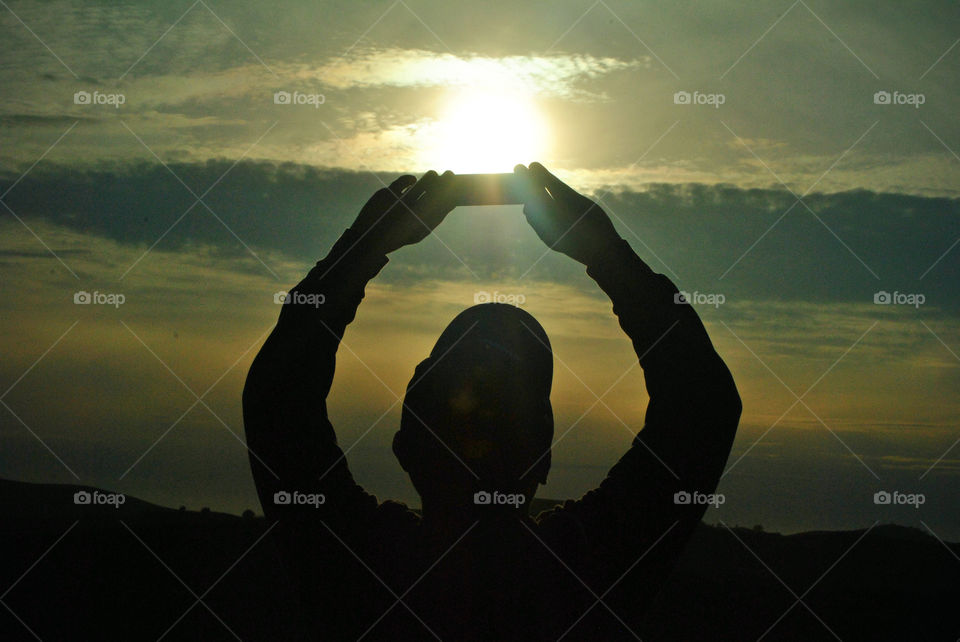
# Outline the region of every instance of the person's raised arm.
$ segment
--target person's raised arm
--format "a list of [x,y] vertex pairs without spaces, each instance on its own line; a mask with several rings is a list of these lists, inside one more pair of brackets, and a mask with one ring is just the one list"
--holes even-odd
[[[715,491],[731,448],[741,412],[741,401],[729,370],[716,352],[696,312],[678,296],[678,290],[667,277],[653,272],[618,234],[601,206],[570,188],[535,162],[528,169],[518,165],[516,172],[525,177],[528,191],[523,214],[546,245],[584,264],[589,274],[610,298],[621,327],[630,338],[643,371],[650,399],[643,429],[597,489],[540,518],[545,531],[574,528],[585,534],[590,557],[599,565],[600,591],[622,576],[618,590],[635,598],[653,597],[707,506],[696,501]],[[643,558],[626,577],[629,566]]]
[[[286,297],[277,324],[251,365],[243,393],[243,415],[254,479],[265,515],[273,517],[299,509],[292,496],[293,491],[307,495],[323,495],[325,515],[376,508],[376,500],[355,484],[327,416],[326,399],[333,380],[336,353],[346,326],[351,322],[364,295],[365,286],[387,262],[386,254],[427,237],[453,207],[450,186],[452,173],[429,172],[419,181],[406,174],[389,186],[376,192],[329,252]],[[276,493],[291,493],[275,502]]]
[[452,208],[449,190],[452,174],[427,173],[418,183],[413,176],[403,176],[374,194],[330,251],[286,297],[277,324],[250,367],[243,393],[243,414],[253,476],[264,512],[273,525],[273,538],[301,606],[305,639],[331,638],[355,638],[357,633],[336,628],[351,625],[330,612],[346,586],[364,587],[356,578],[357,568],[341,562],[350,557],[342,543],[349,540],[350,550],[363,550],[380,512],[377,499],[355,483],[327,415],[326,399],[333,381],[336,353],[347,325],[353,320],[367,284],[387,263],[386,254],[427,237]]

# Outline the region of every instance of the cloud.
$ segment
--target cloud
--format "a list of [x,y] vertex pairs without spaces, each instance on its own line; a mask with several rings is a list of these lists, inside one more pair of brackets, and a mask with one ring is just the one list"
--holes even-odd
[[[613,185],[597,193],[622,236],[658,271],[668,274],[683,290],[723,294],[729,305],[739,301],[799,301],[872,305],[877,292],[923,295],[922,306],[879,306],[875,309],[896,314],[957,310],[960,305],[960,285],[951,277],[960,267],[960,253],[949,250],[960,234],[960,200],[861,191],[809,194],[800,203],[786,190],[737,188],[729,185],[653,184],[638,192]],[[270,276],[272,261],[317,261],[346,227],[369,196],[395,176],[275,163],[223,160],[204,163],[172,163],[168,170],[156,164],[102,164],[82,169],[40,165],[17,183],[4,200],[27,224],[39,219],[147,250],[156,242],[161,250],[207,245],[212,251],[252,259],[252,268]],[[386,281],[409,284],[424,277],[527,279],[589,287],[581,267],[544,247],[515,207],[461,208],[450,215],[432,239],[394,255]],[[194,198],[214,186],[200,204]],[[16,178],[12,173],[3,182],[10,186]]]
[[304,68],[298,76],[313,77],[319,82],[338,89],[385,87],[418,87],[441,86],[502,90],[506,88],[541,95],[578,100],[603,100],[603,95],[578,87],[580,83],[618,72],[648,67],[651,58],[627,60],[589,55],[506,56],[458,55],[415,49],[371,49],[360,50],[332,60],[315,69]]
[[[92,158],[143,158],[146,151],[117,121],[119,116],[165,161],[247,157],[379,170],[426,169],[423,149],[447,93],[467,86],[516,84],[535,92],[553,131],[553,145],[540,160],[581,172],[620,177],[634,189],[647,181],[728,183],[761,188],[775,183],[765,164],[801,192],[832,167],[819,187],[827,191],[858,189],[956,195],[958,166],[948,150],[959,135],[951,109],[956,89],[951,53],[933,66],[953,42],[953,10],[947,2],[923,2],[923,10],[887,2],[880,11],[859,3],[812,11],[798,4],[768,34],[764,33],[785,11],[699,3],[694,11],[672,6],[652,16],[642,5],[610,3],[589,8],[499,3],[454,8],[431,2],[384,7],[380,5],[285,3],[281,20],[257,3],[189,8],[143,3],[111,7],[62,1],[47,6],[13,6],[19,16],[76,74],[71,73],[9,12],[2,13],[9,36],[0,46],[5,65],[0,72],[0,118],[10,125],[8,145],[0,147],[3,164],[26,168],[74,121],[83,120],[50,158],[80,164]],[[75,90],[124,91],[128,99],[122,110],[81,109],[71,101]],[[284,89],[325,93],[324,109],[286,109],[272,104],[273,91]],[[922,92],[927,99],[921,110],[873,104],[872,95],[880,89]],[[727,99],[721,110],[674,105],[672,96],[679,91],[722,92]],[[763,162],[734,142],[731,130],[746,141]],[[249,146],[275,123],[272,133],[251,150]],[[876,128],[861,142],[858,137],[876,122]]]

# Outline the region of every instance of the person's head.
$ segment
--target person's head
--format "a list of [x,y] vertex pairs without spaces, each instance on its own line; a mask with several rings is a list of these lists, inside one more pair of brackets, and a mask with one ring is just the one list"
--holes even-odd
[[551,462],[550,450],[553,436],[553,416],[550,402],[553,368],[552,352],[546,333],[533,316],[515,306],[491,303],[473,306],[460,313],[441,334],[429,357],[418,365],[406,391],[400,429],[393,439],[393,451],[423,500],[423,505],[447,509],[474,503],[474,493],[482,491],[524,495],[524,511],[539,484],[545,483]]

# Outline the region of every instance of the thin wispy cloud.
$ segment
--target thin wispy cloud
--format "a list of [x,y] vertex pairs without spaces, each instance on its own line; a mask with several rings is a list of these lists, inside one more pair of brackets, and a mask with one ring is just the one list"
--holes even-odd
[[589,102],[610,100],[609,96],[583,86],[584,82],[620,72],[646,68],[651,64],[649,58],[628,60],[588,55],[504,56],[460,55],[413,49],[371,49],[354,52],[348,56],[335,59],[313,70],[302,70],[298,76],[312,78],[336,89],[391,87],[464,87],[475,89],[522,90],[538,95]]

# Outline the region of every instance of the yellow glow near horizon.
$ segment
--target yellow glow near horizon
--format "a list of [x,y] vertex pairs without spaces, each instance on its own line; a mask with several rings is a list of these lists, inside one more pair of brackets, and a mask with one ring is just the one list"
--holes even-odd
[[515,165],[541,159],[546,152],[547,130],[544,117],[530,98],[518,92],[482,91],[476,90],[459,94],[447,103],[437,124],[436,145],[426,153],[428,164],[440,171],[449,170],[460,173],[510,172]]

